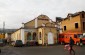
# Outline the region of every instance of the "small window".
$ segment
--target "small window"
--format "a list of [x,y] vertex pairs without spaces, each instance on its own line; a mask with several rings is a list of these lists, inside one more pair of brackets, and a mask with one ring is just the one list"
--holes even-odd
[[41,41],[41,32],[39,32],[39,35]]
[[83,37],[83,34],[78,34],[78,37],[81,38]]
[[77,36],[78,35],[74,34],[74,38],[77,38]]
[[83,30],[85,30],[85,22],[83,22]]
[[78,23],[75,23],[75,28],[78,28]]
[[66,26],[64,26],[64,32],[66,30]]

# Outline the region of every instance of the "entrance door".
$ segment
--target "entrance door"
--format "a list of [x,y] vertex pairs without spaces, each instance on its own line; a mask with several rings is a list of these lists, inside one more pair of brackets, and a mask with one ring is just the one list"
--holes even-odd
[[53,34],[50,32],[48,34],[48,44],[54,44]]

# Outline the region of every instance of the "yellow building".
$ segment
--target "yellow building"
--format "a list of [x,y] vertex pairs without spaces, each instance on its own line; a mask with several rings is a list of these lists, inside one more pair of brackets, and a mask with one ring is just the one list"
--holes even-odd
[[4,34],[0,34],[0,39],[4,39],[5,37],[5,35]]
[[69,13],[65,19],[64,19],[60,22],[61,24],[61,26],[63,30],[62,29],[63,33],[68,32],[76,32],[83,33],[85,36],[85,12],[83,11],[80,12],[77,12],[73,14]]
[[49,45],[52,44],[56,44],[57,42],[57,33],[56,29],[57,31],[56,24],[56,23],[51,20],[48,16],[44,15],[39,15],[39,16],[32,20],[28,22],[24,23],[22,23],[22,27],[12,34],[12,39],[11,37],[12,41],[18,40],[22,40],[23,44],[26,44],[28,42],[37,42],[42,45],[49,44]]

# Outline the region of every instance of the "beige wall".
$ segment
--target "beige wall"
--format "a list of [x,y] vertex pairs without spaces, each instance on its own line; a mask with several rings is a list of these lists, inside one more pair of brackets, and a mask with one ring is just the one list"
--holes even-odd
[[46,26],[53,27],[55,27],[56,24],[52,22],[51,24],[50,22],[46,24]]
[[38,27],[41,26],[42,26],[42,24],[50,23],[49,22],[49,20],[38,20]]
[[[50,31],[53,35],[54,40],[54,44],[57,43],[57,33],[56,28],[43,27],[41,28],[39,28],[38,31],[38,41],[39,39],[41,45],[41,42],[44,46],[45,43],[48,43],[48,34]],[[41,41],[39,37],[39,36],[39,32],[41,32]]]
[[[37,27],[42,26],[42,24],[44,24],[49,23],[49,19],[50,21],[49,17],[40,15],[40,16],[36,18],[37,20]],[[27,27],[35,27],[35,19],[32,20],[24,24],[26,28]]]
[[[80,19],[80,15],[73,17],[72,16],[70,20],[70,18],[62,21],[61,24],[62,29],[63,27],[63,32],[69,32],[67,31],[76,32],[81,32],[81,24]],[[78,23],[78,28],[76,30],[75,27],[75,23]],[[66,31],[64,31],[64,26],[66,26]]]
[[35,39],[37,42],[37,29],[24,29],[24,34],[25,42],[29,41],[27,40],[27,36],[28,32],[30,32],[32,37],[33,35],[33,33],[36,32],[36,39]]
[[17,40],[21,40],[21,30],[17,30],[16,32],[12,33],[11,41],[12,40],[13,41]]
[[[47,20],[37,20],[37,24],[38,28],[40,26],[42,26],[42,24],[44,24],[49,23],[49,19]],[[25,27],[35,27],[35,19],[25,24]]]
[[[81,16],[81,24],[82,32],[85,33],[85,30],[83,30],[83,22],[85,22],[85,11],[83,14],[82,12],[80,18]],[[84,15],[84,18],[82,18],[82,14]]]
[[[30,32],[31,32],[32,35],[34,31],[35,32],[36,32],[37,35],[36,40],[37,41],[41,44],[45,45],[43,44],[46,43],[47,39],[46,41],[48,33],[51,31],[53,34],[54,39],[54,43],[58,42],[57,41],[57,39],[56,41],[57,37],[56,33],[57,35],[56,28],[54,28],[55,26],[55,24],[50,25],[52,24],[48,21],[51,20],[47,17],[43,16],[43,18],[41,17],[39,18],[38,16],[37,21],[38,28],[35,29],[34,30],[35,26],[35,19],[31,21],[24,24],[25,26],[23,27],[30,27],[30,29],[24,29],[24,36],[21,32],[21,29],[17,31],[12,34],[12,40],[22,39],[20,37],[22,36],[18,36],[19,34],[25,37],[24,38],[25,42],[27,42],[27,33]],[[41,24],[47,24],[45,25],[50,27],[43,27],[39,28],[41,26],[43,25]],[[39,32],[41,32],[41,37],[42,37],[40,41],[39,36]],[[32,27],[33,27],[33,28],[32,29]],[[53,27],[53,28],[52,29],[52,27]],[[46,37],[45,38],[45,36],[46,36]]]
[[57,43],[57,32],[56,28],[44,28],[44,33],[45,31],[44,35],[45,39],[44,37],[45,40],[43,40],[47,43],[48,38],[48,34],[50,31],[53,35],[54,40],[54,44]]
[[30,21],[24,25],[26,26],[24,27],[35,27],[35,19],[31,21]]

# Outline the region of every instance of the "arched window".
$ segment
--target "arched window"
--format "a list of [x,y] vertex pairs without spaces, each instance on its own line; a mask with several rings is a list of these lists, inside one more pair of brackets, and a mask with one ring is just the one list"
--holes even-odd
[[29,31],[27,34],[27,40],[32,40],[31,33]]
[[41,32],[39,32],[39,38],[41,41]]
[[33,35],[33,40],[37,39],[36,38],[36,32],[34,32]]

